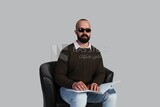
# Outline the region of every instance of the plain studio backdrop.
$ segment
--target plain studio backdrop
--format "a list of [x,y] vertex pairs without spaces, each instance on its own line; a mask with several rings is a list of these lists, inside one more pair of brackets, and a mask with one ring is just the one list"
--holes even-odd
[[75,22],[81,18],[87,18],[92,23],[92,36],[90,42],[101,51],[103,58],[104,66],[115,72],[114,81],[122,81],[114,86],[118,95],[118,107],[159,107],[158,97],[160,88],[158,82],[160,69],[158,65],[160,64],[160,36],[160,2],[157,0],[93,0],[39,0],[1,0],[0,3],[0,88],[0,107],[43,107],[43,99],[40,82],[39,73],[39,66],[43,63],[54,60],[51,46],[58,46],[60,50],[63,44],[70,44],[76,40],[76,35],[74,34]]

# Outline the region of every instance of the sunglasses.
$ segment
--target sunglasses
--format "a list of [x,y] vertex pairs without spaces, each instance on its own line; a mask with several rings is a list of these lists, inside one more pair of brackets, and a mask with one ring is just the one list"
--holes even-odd
[[82,32],[86,31],[87,33],[91,32],[91,29],[89,28],[83,29],[85,28],[80,28],[76,30],[80,31],[78,32]]

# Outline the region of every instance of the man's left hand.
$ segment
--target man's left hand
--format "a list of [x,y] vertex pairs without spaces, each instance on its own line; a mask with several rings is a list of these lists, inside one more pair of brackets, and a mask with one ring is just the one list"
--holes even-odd
[[92,83],[92,85],[91,83],[89,89],[95,91],[99,91],[99,87],[96,83]]

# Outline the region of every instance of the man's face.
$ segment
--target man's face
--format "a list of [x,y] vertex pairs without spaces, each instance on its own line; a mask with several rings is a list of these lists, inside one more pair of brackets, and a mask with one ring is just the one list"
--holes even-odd
[[80,21],[77,26],[75,32],[77,36],[77,38],[78,40],[83,43],[87,43],[89,41],[91,34],[90,23],[87,21]]

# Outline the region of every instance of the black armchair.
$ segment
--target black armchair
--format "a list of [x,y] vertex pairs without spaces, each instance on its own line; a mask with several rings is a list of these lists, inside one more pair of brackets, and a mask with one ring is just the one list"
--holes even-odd
[[[61,99],[59,92],[59,88],[60,88],[55,82],[53,78],[55,66],[56,65],[56,61],[52,61],[54,62],[49,62],[45,63],[40,66],[40,77],[42,89],[43,94],[44,106],[42,107],[69,107],[69,105]],[[105,69],[106,73],[105,80],[104,82],[106,83],[107,82],[112,82],[114,73],[108,69],[106,67]],[[102,105],[102,103],[97,103],[93,104],[89,103],[88,102],[87,107],[101,107]]]

